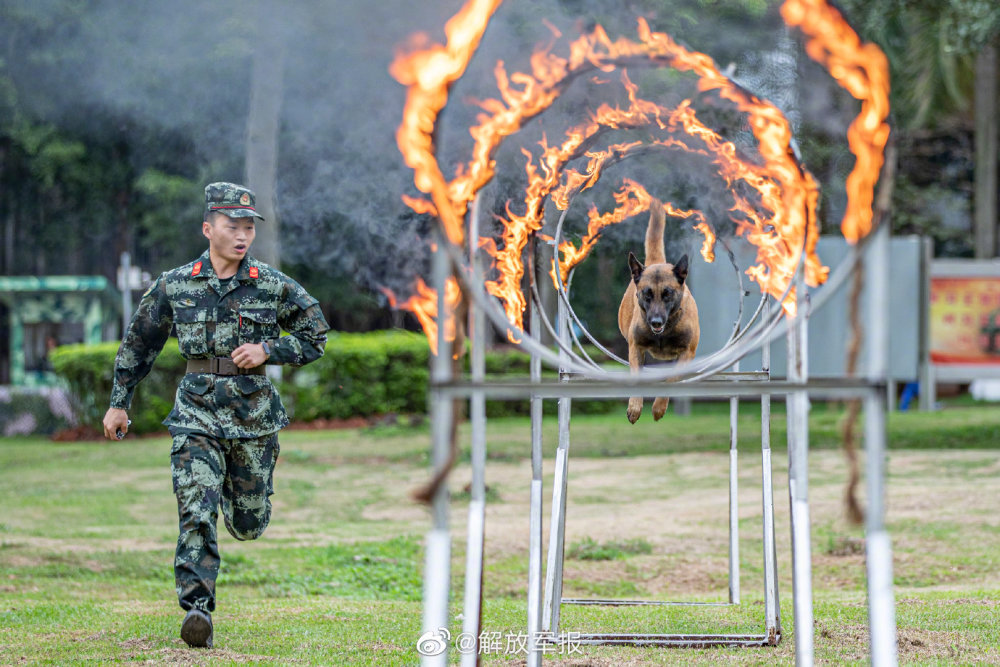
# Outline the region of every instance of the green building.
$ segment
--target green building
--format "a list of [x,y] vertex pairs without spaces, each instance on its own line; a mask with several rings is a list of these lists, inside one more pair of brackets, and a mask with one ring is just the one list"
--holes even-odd
[[29,386],[53,385],[55,379],[48,365],[47,352],[54,346],[75,343],[97,343],[116,338],[121,310],[121,296],[104,276],[65,276],[23,277],[0,277],[0,385]]

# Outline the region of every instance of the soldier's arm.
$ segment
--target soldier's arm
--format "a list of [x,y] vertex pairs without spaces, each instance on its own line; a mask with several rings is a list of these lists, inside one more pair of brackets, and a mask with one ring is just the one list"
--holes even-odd
[[287,279],[283,288],[284,293],[282,301],[278,308],[278,323],[281,328],[291,334],[270,342],[271,353],[266,363],[299,366],[315,361],[323,355],[329,328],[317,300],[307,293],[303,287],[293,280]]
[[162,349],[170,333],[172,325],[172,310],[165,291],[162,274],[144,294],[132,318],[125,336],[116,355],[113,384],[110,404],[112,408],[128,410],[130,406],[135,387],[150,371],[156,358]]

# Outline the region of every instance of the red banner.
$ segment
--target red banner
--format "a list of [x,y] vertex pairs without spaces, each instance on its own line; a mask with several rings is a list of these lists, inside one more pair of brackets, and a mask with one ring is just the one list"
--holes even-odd
[[930,310],[930,357],[934,364],[1000,364],[1000,277],[953,278],[949,277],[936,277],[931,279]]

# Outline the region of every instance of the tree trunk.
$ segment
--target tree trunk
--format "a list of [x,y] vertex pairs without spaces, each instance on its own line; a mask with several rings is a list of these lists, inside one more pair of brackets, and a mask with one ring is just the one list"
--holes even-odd
[[996,45],[987,45],[977,56],[975,70],[975,191],[974,208],[975,252],[977,258],[993,258],[997,253],[998,146],[997,112],[998,108],[998,74]]
[[285,50],[283,38],[275,29],[274,17],[279,9],[275,0],[257,0],[257,40],[254,54],[250,104],[247,127],[245,164],[246,184],[255,192],[257,209],[265,219],[265,223],[258,221],[253,256],[273,266],[280,267],[279,222],[276,209],[275,198],[278,140],[281,103],[282,99]]

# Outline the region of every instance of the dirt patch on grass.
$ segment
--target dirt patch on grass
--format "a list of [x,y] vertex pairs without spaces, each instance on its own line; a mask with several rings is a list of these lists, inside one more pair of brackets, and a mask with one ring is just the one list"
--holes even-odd
[[[157,657],[144,659],[139,664],[155,665],[159,664],[182,665],[204,665],[209,658],[212,662],[225,663],[238,663],[236,664],[264,662],[287,664],[292,663],[299,663],[303,661],[290,659],[287,657],[277,658],[273,656],[246,654],[223,648],[203,649],[181,648],[164,648],[155,652]],[[142,658],[141,654],[126,656],[136,661]]]
[[[898,652],[901,663],[928,660],[966,661],[980,664],[997,664],[997,654],[991,651],[984,655],[981,651],[968,647],[968,640],[962,633],[955,631],[941,631],[906,628],[897,633]],[[817,623],[817,637],[822,641],[834,643],[847,653],[842,655],[848,659],[867,660],[869,656],[869,632],[867,627],[862,625],[849,625],[834,629]]]
[[[102,553],[110,551],[128,552],[135,551],[154,551],[174,547],[173,543],[148,539],[126,538],[73,538],[59,539],[29,536],[19,536],[16,544],[7,544],[8,548],[13,547],[42,551],[45,556],[21,556],[11,555],[6,562],[13,566],[20,567],[41,565],[51,560],[51,556],[62,554],[81,554]],[[87,561],[95,567],[92,571],[99,572],[107,569],[105,565],[94,561]],[[87,568],[92,569],[88,563]]]
[[[643,538],[653,546],[653,554],[592,567],[567,558],[565,577],[607,583],[616,579],[639,580],[640,587],[651,594],[716,594],[727,578],[728,528],[728,451],[601,460],[571,458],[566,526],[566,547],[587,537],[599,542]],[[963,469],[983,459],[982,452],[949,451],[946,458],[934,451],[892,451],[891,455],[888,515],[897,573],[918,585],[968,583],[987,587],[997,580],[996,573],[956,562],[963,542],[985,554],[1000,543],[994,531],[982,532],[982,526],[996,523],[994,500],[1000,493],[1000,478],[978,479],[976,493],[970,495]],[[864,590],[865,564],[863,529],[847,523],[842,500],[846,468],[840,451],[810,451],[813,578],[816,589]],[[486,557],[489,562],[527,554],[531,463],[524,461],[490,463],[486,478],[499,499],[486,506]],[[740,456],[739,501],[742,563],[750,563],[756,572],[745,585],[751,591],[761,564],[760,545],[761,490],[759,453],[748,451]],[[790,591],[790,538],[787,495],[787,463],[782,452],[775,450],[773,468],[775,531],[782,592]],[[554,462],[546,458],[543,483],[543,542],[548,540]],[[454,502],[451,515],[455,542],[464,540],[467,504]],[[450,481],[451,488],[463,488],[472,476],[467,465],[457,468]],[[901,480],[898,471],[909,471],[910,476]],[[403,507],[402,514],[417,519]],[[629,572],[620,562],[631,564]]]
[[[148,651],[153,649],[159,642],[149,637],[139,637],[137,638],[131,638],[121,642],[118,645],[124,649],[135,651]],[[101,638],[98,636],[91,637],[86,638],[88,639],[94,639]]]
[[411,647],[403,647],[379,641],[378,641],[367,644],[368,648],[373,651],[383,652],[408,653],[411,651]]

